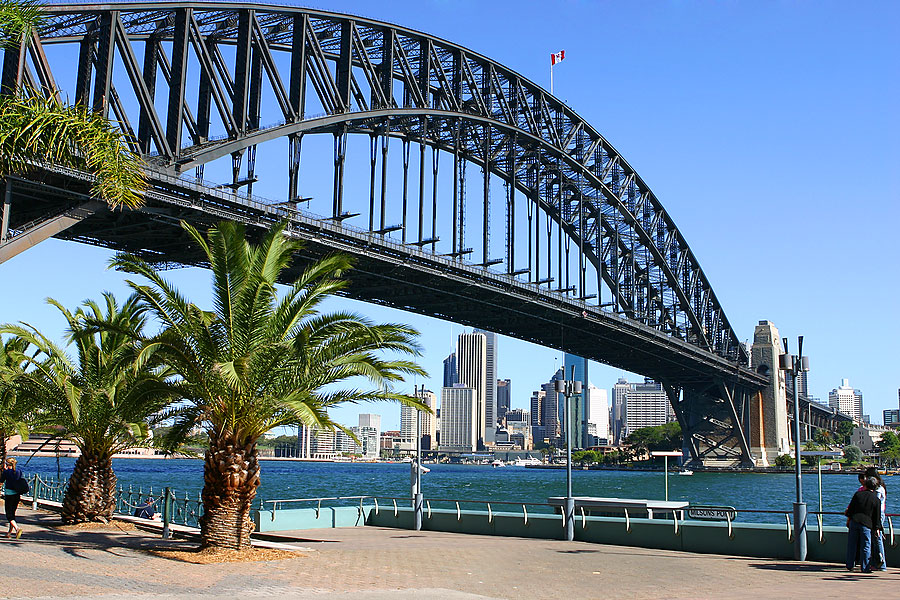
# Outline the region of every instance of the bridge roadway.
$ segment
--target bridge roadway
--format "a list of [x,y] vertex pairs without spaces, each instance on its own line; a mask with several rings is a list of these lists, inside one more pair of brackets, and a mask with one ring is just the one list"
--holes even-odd
[[[96,205],[90,216],[58,233],[56,237],[134,253],[172,265],[201,265],[199,252],[190,244],[180,226],[180,219],[204,228],[222,219],[240,220],[259,232],[281,221],[289,221],[291,233],[307,242],[301,258],[311,260],[338,250],[357,258],[347,296],[481,328],[599,361],[679,387],[704,386],[712,380],[724,380],[753,388],[763,387],[769,379],[724,358],[638,322],[553,291],[524,283],[510,276],[422,250],[414,244],[400,244],[380,234],[353,228],[329,218],[316,218],[274,203],[269,204],[158,171],[149,171],[152,188],[147,194],[148,204],[137,212],[112,211]],[[72,206],[86,206],[91,202],[85,192],[89,177],[75,170],[52,167],[42,183],[18,179],[11,180],[13,229],[45,215],[61,213]],[[299,261],[295,268],[286,272],[286,278],[295,277],[303,262]],[[28,246],[40,241],[23,239]]]
[[295,532],[288,545],[301,550],[293,557],[237,564],[194,564],[153,554],[153,550],[191,550],[193,542],[161,540],[158,535],[128,528],[116,523],[105,528],[58,528],[56,515],[20,508],[20,522],[26,532],[20,540],[0,539],[0,561],[9,567],[0,571],[0,597],[74,600],[92,598],[154,600],[275,597],[317,600],[357,600],[438,599],[442,600],[582,598],[627,599],[766,599],[790,596],[840,600],[861,595],[877,598],[893,598],[900,578],[896,569],[874,575],[846,572],[842,565],[708,555],[563,541],[470,535],[364,527]]

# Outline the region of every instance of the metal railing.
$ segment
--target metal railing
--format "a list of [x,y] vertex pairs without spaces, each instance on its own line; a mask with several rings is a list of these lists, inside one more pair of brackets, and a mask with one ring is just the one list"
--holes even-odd
[[[199,519],[202,513],[202,501],[199,494],[193,499],[186,492],[181,498],[171,487],[165,487],[155,492],[151,486],[147,489],[119,486],[116,492],[114,513],[122,515],[136,516],[139,511],[150,510],[157,515],[162,523],[164,537],[169,537],[169,529],[172,524],[193,527],[199,527]],[[34,475],[30,478],[32,507],[36,509],[40,501],[62,503],[65,497],[68,481]]]

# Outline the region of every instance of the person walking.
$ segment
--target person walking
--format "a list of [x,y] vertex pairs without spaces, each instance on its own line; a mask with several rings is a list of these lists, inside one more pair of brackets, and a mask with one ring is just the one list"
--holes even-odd
[[864,482],[865,489],[857,491],[853,496],[850,503],[845,511],[847,518],[847,525],[849,529],[846,559],[846,566],[849,571],[853,571],[858,549],[861,571],[865,573],[871,573],[871,562],[872,538],[873,530],[876,534],[882,530],[881,503],[875,492],[877,481],[874,477],[867,477]]
[[16,511],[20,502],[21,494],[28,492],[28,485],[23,473],[17,466],[17,459],[13,457],[7,457],[3,470],[0,474],[0,480],[3,484],[3,490],[5,514],[9,524],[9,528],[6,537],[9,538],[15,535],[16,539],[21,538],[22,532],[16,521]]
[[881,524],[882,526],[880,531],[873,531],[874,539],[873,538],[872,566],[882,571],[887,571],[886,556],[884,550],[884,540],[883,533],[886,516],[886,488],[882,478],[876,467],[868,467],[865,472],[866,477],[874,477],[878,483],[875,492],[880,501],[881,511]]

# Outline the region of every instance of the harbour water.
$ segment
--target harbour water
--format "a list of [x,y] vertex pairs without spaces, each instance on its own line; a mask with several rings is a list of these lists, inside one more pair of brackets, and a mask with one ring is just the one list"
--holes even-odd
[[[410,465],[393,463],[333,463],[282,461],[262,461],[259,495],[263,500],[365,495],[384,497],[408,497],[410,490]],[[565,495],[565,471],[559,470],[460,465],[429,464],[430,472],[421,476],[425,499],[477,500],[545,503],[548,497]],[[732,506],[741,509],[790,512],[795,492],[793,473],[694,473],[691,477],[669,472],[669,500],[682,500],[695,504]],[[181,497],[197,498],[201,488],[203,463],[198,459],[114,459],[114,468],[121,486],[159,490],[168,485]],[[575,469],[573,473],[573,495],[581,496],[620,497],[664,499],[664,477],[661,471],[616,471]],[[842,512],[858,486],[855,473],[823,475],[823,511]],[[74,458],[20,458],[20,464],[28,475],[66,479],[72,472]],[[900,513],[900,478],[886,477],[887,513]],[[818,480],[815,474],[803,474],[803,492],[810,511],[818,510]],[[738,519],[742,521],[783,522],[783,515],[743,512]],[[828,516],[825,524],[843,525],[843,517]],[[899,486],[891,485],[895,478]]]

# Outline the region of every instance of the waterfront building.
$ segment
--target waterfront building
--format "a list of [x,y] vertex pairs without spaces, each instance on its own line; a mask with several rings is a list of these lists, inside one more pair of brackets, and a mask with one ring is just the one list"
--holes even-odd
[[857,446],[864,453],[873,453],[876,449],[876,444],[881,440],[882,436],[889,428],[869,425],[855,427],[851,434],[850,443]]
[[452,353],[443,360],[443,380],[442,387],[452,387],[459,382],[459,378],[457,366],[457,357],[455,352]]
[[446,387],[441,389],[441,437],[438,449],[445,452],[472,452],[477,450],[478,439],[477,435],[480,416],[477,410],[476,390],[470,387],[466,387],[462,384],[457,384],[453,387]]
[[[368,413],[360,413],[358,419],[358,437],[361,435],[365,436],[367,441],[359,448],[364,458],[369,459],[376,459],[379,455],[379,443],[381,427],[381,415]],[[359,439],[362,443],[362,438]]]
[[609,407],[607,390],[588,384],[587,392],[588,434],[590,438],[588,446],[607,445],[610,436]]
[[[590,415],[588,411],[588,359],[565,352],[564,359],[564,378],[582,382],[582,390],[580,394],[575,395],[570,398],[570,410],[569,421],[572,425],[572,433],[570,437],[567,433],[566,437],[571,439],[573,448],[585,448],[591,445],[588,437],[587,424],[590,419]],[[565,419],[563,419],[563,429],[565,426]],[[563,408],[565,400],[563,395]],[[559,414],[564,414],[562,409]]]
[[401,432],[398,430],[390,430],[386,431],[383,431],[380,436],[380,447],[382,454],[395,455],[399,454],[401,439]]
[[634,383],[631,388],[625,393],[624,406],[625,412],[622,438],[626,437],[636,430],[647,427],[663,425],[675,420],[674,412],[662,385],[646,377],[644,383]]
[[850,416],[855,420],[859,422],[863,422],[863,399],[860,390],[852,388],[849,384],[849,379],[844,378],[841,385],[837,388],[833,389],[829,394],[829,406],[841,412]]
[[[421,437],[423,450],[430,450],[436,446],[436,420],[435,416],[406,405],[401,405],[400,411],[401,433],[401,450],[415,450],[416,424],[417,414],[419,419],[419,433]],[[431,390],[416,389],[415,396],[422,399],[425,404],[433,411],[436,405],[436,396]]]
[[500,423],[504,422],[506,413],[510,410],[511,394],[511,379],[497,379],[497,422]]
[[[459,378],[459,385],[474,389],[475,407],[477,421],[475,430],[477,445],[477,449],[483,449],[489,444],[493,444],[493,437],[496,427],[493,421],[494,410],[491,406],[489,422],[488,417],[487,400],[489,383],[488,374],[488,336],[481,332],[461,333],[458,339],[457,354]],[[495,402],[495,394],[493,390],[497,381],[493,379],[491,389],[491,399]],[[488,431],[487,424],[491,424]]]

